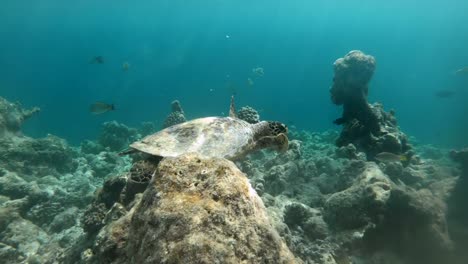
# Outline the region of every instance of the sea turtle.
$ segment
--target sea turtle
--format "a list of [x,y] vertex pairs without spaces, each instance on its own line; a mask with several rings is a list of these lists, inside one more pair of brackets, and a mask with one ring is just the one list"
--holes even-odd
[[135,151],[140,151],[154,156],[167,157],[174,157],[191,152],[195,152],[207,157],[220,157],[232,160],[237,160],[254,151],[265,148],[272,148],[282,152],[288,149],[287,127],[279,122],[272,122],[262,121],[255,124],[251,124],[236,117],[234,102],[234,97],[231,97],[230,113],[229,117],[208,117],[195,119],[169,127],[135,142],[130,145],[131,150],[123,153],[124,154]]

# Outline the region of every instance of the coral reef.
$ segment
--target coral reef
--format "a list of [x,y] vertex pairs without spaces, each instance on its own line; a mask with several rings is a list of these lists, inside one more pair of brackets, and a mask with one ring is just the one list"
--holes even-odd
[[448,220],[451,226],[450,233],[453,239],[456,243],[456,254],[460,260],[464,260],[468,259],[468,252],[465,251],[468,246],[468,211],[466,205],[468,198],[468,147],[458,151],[454,150],[450,152],[450,157],[456,162],[460,164],[461,169],[461,173],[456,183],[448,201]]
[[139,131],[139,134],[143,137],[152,134],[157,131],[157,127],[156,127],[155,123],[151,122],[143,122],[142,121],[141,126],[138,131]]
[[39,176],[44,176],[50,174],[58,175],[64,173],[72,171],[76,168],[77,165],[73,159],[76,155],[76,153],[64,140],[49,134],[47,137],[39,139],[34,139],[27,137],[11,137],[0,139],[0,166],[6,169],[20,171],[25,174],[31,174]]
[[83,215],[82,220],[84,230],[90,235],[95,235],[104,225],[104,219],[108,213],[116,203],[128,205],[134,200],[136,194],[144,192],[156,169],[159,159],[151,158],[152,159],[143,160],[135,162],[128,173],[114,177],[108,178],[104,183],[103,187],[97,191],[92,203],[87,208]]
[[163,125],[163,129],[186,121],[185,115],[180,103],[177,99],[171,103],[171,112],[166,118]]
[[102,132],[98,140],[98,143],[103,146],[108,148],[112,151],[120,151],[128,147],[129,144],[139,139],[139,135],[136,129],[127,127],[126,125],[119,123],[115,121],[105,122],[103,125]]
[[[410,150],[415,154],[409,163],[372,161],[372,152],[391,149],[402,142],[396,123],[387,117],[378,120],[381,131],[391,131],[386,134],[369,133],[376,141],[367,141],[361,135],[350,137],[344,132],[329,131],[318,133],[290,129],[290,148],[282,153],[263,151],[253,153],[235,164],[223,159],[208,159],[192,154],[166,159],[144,156],[130,158],[118,156],[108,144],[104,146],[95,141],[84,141],[78,149],[53,136],[35,139],[22,135],[20,129],[9,130],[0,137],[0,262],[11,263],[116,263],[143,262],[226,263],[357,263],[370,264],[393,263],[410,264],[467,263],[468,215],[466,208],[468,181],[468,150],[448,151],[420,143]],[[123,131],[118,133],[107,132],[112,146],[123,145],[144,132],[115,123],[106,127]],[[368,73],[348,81],[355,86],[338,86],[366,95],[371,64],[356,71]],[[336,146],[335,139],[344,136],[354,139]],[[17,116],[24,111],[17,105],[9,109]],[[336,92],[337,100],[342,98],[347,91]],[[155,128],[148,125],[147,132]],[[362,142],[374,142],[370,146]],[[375,104],[368,108],[381,107]]]
[[260,122],[260,116],[258,112],[253,108],[249,106],[244,106],[238,110],[237,115],[238,118],[243,120],[249,123],[254,124]]
[[[260,186],[262,197],[275,227],[296,256],[308,263],[383,263],[381,259],[387,259],[393,263],[441,263],[445,260],[452,260],[454,246],[446,219],[446,207],[445,202],[458,173],[445,166],[453,166],[442,159],[432,160],[428,159],[418,164],[409,164],[406,168],[400,163],[377,164],[366,160],[366,155],[352,144],[336,148],[333,143],[335,132],[313,133],[293,131],[296,140],[292,140],[292,147],[285,153],[276,155],[266,154],[252,156],[250,160],[239,163],[240,167],[248,174],[254,187]],[[431,254],[424,253],[424,248],[431,249]],[[404,243],[405,247],[397,247],[400,240]]]
[[127,157],[120,157],[111,152],[105,152],[103,147],[92,142],[87,142],[83,144],[81,149],[72,147],[64,140],[52,135],[37,139],[28,137],[22,134],[20,124],[37,110],[28,111],[21,109],[20,104],[12,104],[1,98],[1,108],[2,132],[0,139],[0,258],[7,263],[46,263],[53,260],[85,237],[84,233],[79,220],[86,207],[92,200],[94,191],[103,183],[108,174],[115,173],[117,174],[129,169],[131,160]]
[[335,61],[334,66],[334,73],[333,84],[330,89],[331,99],[334,104],[339,105],[343,105],[343,112],[342,117],[335,120],[334,124],[343,125],[343,129],[335,144],[340,147],[352,143],[361,151],[365,152],[371,161],[376,154],[383,152],[389,152],[397,154],[404,154],[412,156],[411,147],[405,134],[400,131],[393,110],[388,113],[384,111],[382,105],[378,103],[372,104],[368,104],[367,97],[369,88],[368,84],[372,77],[376,67],[376,63],[374,57],[365,54],[360,51],[355,50],[349,52],[346,56]]

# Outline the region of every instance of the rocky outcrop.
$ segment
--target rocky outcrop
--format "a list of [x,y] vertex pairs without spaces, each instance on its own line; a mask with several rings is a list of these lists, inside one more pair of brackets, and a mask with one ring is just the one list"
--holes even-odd
[[12,103],[1,97],[0,98],[0,138],[4,137],[15,136],[19,135],[21,131],[21,127],[24,122],[29,118],[36,113],[37,113],[41,110],[37,107],[27,110],[22,107],[20,103]]
[[102,229],[98,235],[93,249],[94,255],[90,258],[90,262],[109,263],[268,263],[298,263],[269,221],[263,203],[249,183],[245,175],[239,171],[233,163],[224,159],[206,159],[193,154],[187,154],[177,158],[163,159],[160,163],[154,176],[142,196],[137,196],[137,202],[126,214]]
[[334,124],[343,125],[343,129],[336,143],[338,147],[346,146],[351,143],[361,151],[365,152],[370,160],[373,160],[374,156],[381,152],[389,152],[397,154],[402,154],[411,155],[410,148],[406,135],[401,132],[399,128],[393,111],[385,112],[382,105],[378,103],[372,104],[368,103],[367,99],[369,87],[368,84],[372,77],[375,70],[376,64],[375,58],[360,51],[355,50],[350,52],[343,58],[336,60],[334,64],[334,73],[333,84],[330,89],[331,99],[334,104],[339,105],[343,105],[343,112],[342,116],[334,121]]

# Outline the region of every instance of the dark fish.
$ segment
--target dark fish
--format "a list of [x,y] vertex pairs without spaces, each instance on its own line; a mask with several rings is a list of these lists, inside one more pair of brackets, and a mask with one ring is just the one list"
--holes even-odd
[[109,104],[101,102],[94,102],[90,107],[90,112],[92,112],[94,114],[102,114],[111,111],[115,110],[115,108],[114,104]]
[[104,63],[104,59],[103,56],[97,56],[93,57],[90,61],[91,64],[102,64]]
[[407,159],[408,158],[404,155],[398,155],[393,153],[387,152],[381,152],[375,156],[375,159],[382,162],[395,162],[406,161]]
[[434,95],[437,97],[442,98],[448,98],[453,96],[454,94],[455,96],[455,91],[451,90],[439,90],[441,91],[437,91]]
[[130,67],[130,66],[129,62],[125,62],[122,64],[122,68],[124,71],[128,71]]

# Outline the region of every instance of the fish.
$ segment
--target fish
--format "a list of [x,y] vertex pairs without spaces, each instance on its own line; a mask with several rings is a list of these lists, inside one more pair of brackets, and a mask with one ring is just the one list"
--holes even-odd
[[254,84],[253,80],[250,78],[248,78],[247,81],[247,85],[249,86],[253,86]]
[[90,112],[92,112],[94,114],[102,114],[110,111],[114,111],[115,109],[115,108],[114,104],[109,104],[102,102],[96,102],[90,105]]
[[122,68],[124,71],[128,71],[131,65],[127,62],[125,62],[122,64]]
[[464,74],[464,75],[468,74],[468,67],[465,67],[461,68],[455,71],[454,74],[456,75],[460,75]]
[[102,64],[104,63],[104,59],[103,56],[97,56],[93,57],[90,61],[90,64]]
[[259,67],[252,69],[252,71],[256,76],[260,77],[264,76],[264,69],[262,67]]
[[375,159],[381,162],[396,162],[407,161],[407,157],[404,155],[398,155],[393,153],[387,152],[380,152],[382,153],[378,153],[375,157]]
[[435,96],[441,98],[447,98],[451,97],[456,94],[455,91],[451,90],[440,90],[434,93]]

